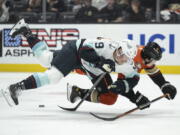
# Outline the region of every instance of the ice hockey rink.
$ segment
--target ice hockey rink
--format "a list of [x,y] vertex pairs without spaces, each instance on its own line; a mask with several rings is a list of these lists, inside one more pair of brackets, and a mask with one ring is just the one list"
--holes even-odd
[[[110,122],[97,119],[90,115],[88,112],[92,112],[96,113],[101,116],[107,117],[111,117],[120,114],[129,110],[137,106],[135,106],[123,97],[119,96],[118,100],[115,105],[109,106],[85,102],[80,106],[76,112],[70,112],[64,111],[56,106],[59,105],[66,107],[74,107],[75,105],[68,102],[66,98],[66,86],[67,82],[77,85],[84,88],[90,88],[92,85],[88,79],[84,76],[75,74],[71,74],[56,85],[52,85],[43,87],[35,90],[26,91],[22,93],[20,100],[20,105],[16,107],[9,107],[2,96],[0,96],[0,135],[75,135],[132,135],[130,134],[138,135],[180,135],[180,93],[178,92],[174,101],[170,101],[163,99],[152,104],[150,108],[145,110],[135,112],[126,116]],[[135,89],[140,91],[150,99],[154,99],[162,94],[157,86],[149,79],[147,75],[141,75],[141,79],[138,85]],[[0,73],[0,88],[5,88],[8,84],[16,82],[30,75],[32,73]],[[180,87],[179,79],[180,81],[180,75],[165,75],[165,78],[177,87],[177,92]],[[45,107],[39,109],[39,105],[45,105]],[[116,79],[116,74],[112,74],[113,78]]]

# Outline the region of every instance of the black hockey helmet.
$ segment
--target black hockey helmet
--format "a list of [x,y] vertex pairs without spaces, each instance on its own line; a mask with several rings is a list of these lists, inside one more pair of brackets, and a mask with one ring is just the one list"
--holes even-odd
[[161,59],[162,57],[162,52],[161,48],[157,43],[153,42],[148,42],[147,44],[143,49],[141,55],[144,60],[147,59],[152,60],[156,60],[157,61]]

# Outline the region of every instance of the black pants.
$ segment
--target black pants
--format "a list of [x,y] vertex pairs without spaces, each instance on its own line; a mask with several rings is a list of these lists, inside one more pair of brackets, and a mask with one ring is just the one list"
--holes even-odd
[[54,56],[51,64],[53,65],[51,66],[54,66],[63,73],[64,77],[65,76],[71,72],[71,71],[75,69],[80,68],[81,65],[80,60],[78,57],[78,55],[76,45],[76,40],[75,40],[68,42],[61,50],[57,50],[54,52]]

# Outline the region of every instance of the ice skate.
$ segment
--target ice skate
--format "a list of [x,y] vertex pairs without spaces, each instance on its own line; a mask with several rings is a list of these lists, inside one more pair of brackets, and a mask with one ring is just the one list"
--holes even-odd
[[2,88],[1,92],[6,101],[7,101],[8,105],[12,107],[12,106],[17,105],[19,104],[18,97],[20,94],[22,90],[24,85],[20,83],[15,83],[17,84],[13,84],[8,87],[9,88],[3,89]]
[[79,94],[80,90],[79,92],[78,87],[74,86],[71,86],[68,82],[67,87],[67,97],[68,101],[72,102],[70,103],[75,103],[79,98],[80,100]]
[[31,34],[31,29],[30,31],[28,24],[24,21],[26,20],[22,19],[20,20],[14,25],[9,34],[10,36],[14,38],[15,37],[18,35],[27,36],[29,34]]
[[1,89],[2,96],[3,96],[7,103],[10,107],[14,106],[15,104],[10,95],[10,94],[8,87],[7,89]]

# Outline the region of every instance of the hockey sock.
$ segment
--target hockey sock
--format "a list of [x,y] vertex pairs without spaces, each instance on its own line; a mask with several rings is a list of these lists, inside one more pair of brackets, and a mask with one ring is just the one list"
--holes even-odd
[[25,85],[24,86],[25,89],[22,90],[25,90],[37,88],[36,80],[35,79],[33,75],[30,76],[26,79],[21,82]]
[[42,41],[38,39],[37,36],[30,34],[32,35],[30,35],[26,37],[29,44],[32,49],[33,47],[33,46],[39,42],[40,41]]

